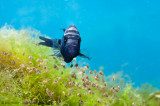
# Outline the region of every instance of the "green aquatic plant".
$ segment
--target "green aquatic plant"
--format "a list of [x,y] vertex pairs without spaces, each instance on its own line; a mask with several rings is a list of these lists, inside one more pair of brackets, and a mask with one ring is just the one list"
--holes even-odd
[[38,31],[29,29],[16,30],[9,26],[5,26],[0,29],[0,83],[0,104],[15,104],[38,105],[52,105],[56,106],[67,105],[73,106],[84,105],[88,106],[109,105],[117,106],[132,105],[156,105],[159,103],[157,100],[149,99],[148,98],[151,90],[147,90],[142,88],[134,88],[132,83],[124,78],[122,72],[117,73],[109,76],[105,76],[102,71],[90,71],[88,65],[81,67],[76,64],[76,59],[74,59],[72,67],[66,66],[62,59],[60,59],[54,56],[48,56],[55,51],[43,46],[40,46],[36,43],[39,42],[38,37],[42,34]]

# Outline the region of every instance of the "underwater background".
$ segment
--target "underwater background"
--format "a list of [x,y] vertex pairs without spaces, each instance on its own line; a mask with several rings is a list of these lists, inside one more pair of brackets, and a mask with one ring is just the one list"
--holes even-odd
[[[0,0],[0,28],[1,26],[0,34],[4,34],[8,27],[12,29],[7,31],[12,38],[11,30],[14,34],[15,39],[23,44],[23,36],[19,36],[15,37],[16,34],[23,34],[23,29],[28,29],[29,31],[24,33],[31,35],[40,35],[47,36],[53,38],[62,38],[63,34],[62,28],[67,28],[71,24],[75,24],[79,31],[82,39],[81,45],[81,49],[91,57],[91,61],[78,57],[77,60],[78,64],[82,66],[88,64],[91,70],[102,70],[106,76],[112,75],[114,73],[123,73],[130,81],[134,87],[139,87],[143,84],[149,83],[151,85],[156,88],[160,88],[160,46],[160,29],[160,6],[159,8],[160,1],[156,0],[113,0],[115,1],[107,0],[103,0],[99,1],[95,0],[32,0]],[[41,53],[44,49],[47,57],[51,51],[47,49],[49,48],[39,47],[43,50],[32,48],[36,50],[34,55]],[[8,40],[1,36],[1,45],[3,45],[3,41]],[[25,44],[29,43],[28,50],[32,47],[31,42],[27,41]],[[28,39],[28,35],[24,34],[24,38]],[[42,100],[40,104],[46,103]],[[1,50],[5,49],[1,46]],[[27,52],[27,48],[23,51]],[[13,27],[16,30],[12,30]],[[30,31],[30,30],[34,30],[34,32]],[[36,39],[36,42],[40,41]],[[28,81],[27,77],[25,80]],[[66,76],[69,74],[67,72]],[[44,76],[47,78],[47,75]]]

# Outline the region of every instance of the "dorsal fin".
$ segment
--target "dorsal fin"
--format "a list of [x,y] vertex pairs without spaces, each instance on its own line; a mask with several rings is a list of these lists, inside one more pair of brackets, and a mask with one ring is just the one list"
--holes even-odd
[[65,32],[66,29],[65,28],[61,29]]
[[58,28],[61,30],[65,32],[66,29],[64,28]]

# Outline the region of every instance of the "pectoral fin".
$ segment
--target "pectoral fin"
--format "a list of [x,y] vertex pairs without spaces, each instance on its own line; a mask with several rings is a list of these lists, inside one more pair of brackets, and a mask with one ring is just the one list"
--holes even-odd
[[58,49],[60,48],[61,40],[62,39],[52,39],[53,45],[52,47]]
[[49,56],[55,56],[60,58],[61,57],[62,57],[61,53],[55,53]]
[[88,58],[89,61],[91,58],[81,53],[79,53],[79,56],[86,58]]

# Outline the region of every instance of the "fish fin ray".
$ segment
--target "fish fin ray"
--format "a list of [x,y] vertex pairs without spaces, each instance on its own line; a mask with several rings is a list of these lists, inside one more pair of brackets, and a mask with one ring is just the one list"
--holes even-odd
[[40,39],[46,42],[41,42],[38,44],[43,45],[49,47],[56,48],[54,49],[59,49],[60,47],[61,39],[51,39],[40,36],[39,37]]
[[49,56],[51,56],[62,57],[61,53],[59,52],[61,51],[57,51],[57,50],[53,52],[55,53]]
[[40,42],[39,45],[43,45],[48,47],[52,47],[53,44],[52,43],[44,42]]
[[39,45],[43,45],[48,47],[52,47],[53,45],[52,39],[47,38],[40,36],[39,37],[40,39],[46,42],[40,42]]
[[40,39],[46,42],[51,42],[53,40],[51,39],[40,36],[39,37]]
[[64,28],[60,28],[60,31],[61,29],[64,33],[66,29]]
[[58,49],[60,49],[61,39],[52,39],[53,45],[52,47]]
[[65,28],[61,29],[65,32],[66,29]]
[[92,58],[90,57],[89,57],[81,53],[79,53],[79,56],[86,58],[89,60]]

